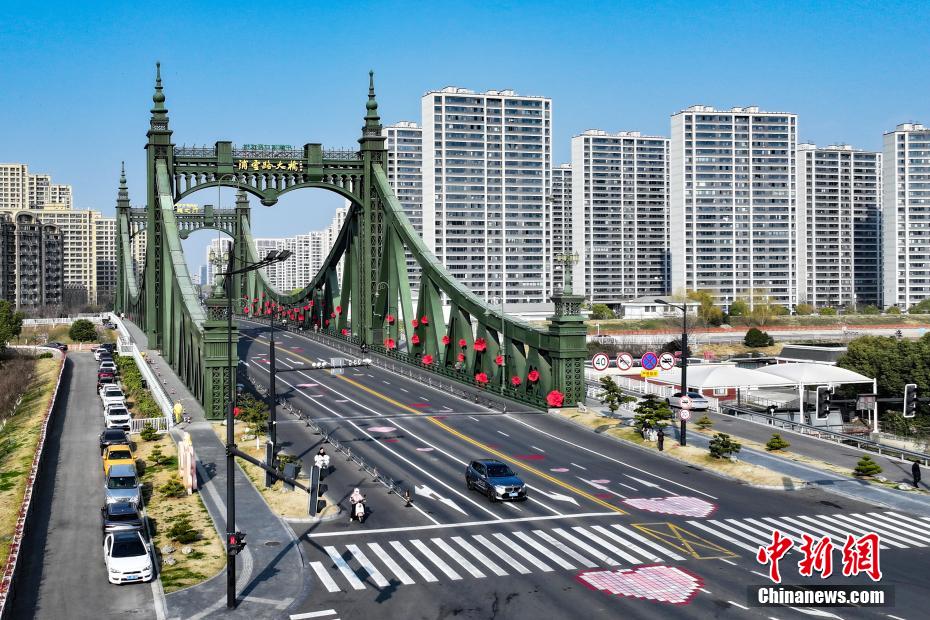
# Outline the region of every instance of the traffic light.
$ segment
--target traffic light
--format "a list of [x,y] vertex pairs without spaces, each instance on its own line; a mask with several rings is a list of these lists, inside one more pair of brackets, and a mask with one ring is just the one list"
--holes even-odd
[[916,416],[917,400],[917,384],[906,384],[905,387],[903,405],[903,417],[908,418],[912,418]]
[[777,408],[775,405],[771,405],[767,407],[768,415],[773,416],[776,414]]
[[833,388],[829,386],[817,386],[817,398],[816,415],[818,419],[826,418],[829,413],[832,396],[832,392]]
[[236,555],[242,551],[246,545],[245,541],[246,533],[239,531],[228,533],[228,554],[232,556]]

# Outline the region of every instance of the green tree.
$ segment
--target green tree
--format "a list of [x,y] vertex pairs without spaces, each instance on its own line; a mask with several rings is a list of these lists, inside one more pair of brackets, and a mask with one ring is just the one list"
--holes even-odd
[[927,298],[911,307],[908,312],[911,314],[930,314],[930,298]]
[[[899,339],[891,337],[867,336],[854,339],[848,344],[846,353],[839,358],[837,365],[877,380],[879,398],[902,397],[905,383],[916,383],[919,395],[930,395],[930,366],[927,362],[930,358],[930,333],[917,340]],[[918,415],[926,411],[926,404],[919,404]],[[888,405],[880,403],[883,411],[888,409]]]
[[741,444],[732,439],[728,434],[722,433],[716,433],[709,443],[709,448],[710,456],[718,459],[725,458],[729,458],[733,455],[737,454],[741,449]]
[[748,330],[744,338],[744,345],[753,348],[771,346],[774,344],[774,339],[769,334],[754,327]]
[[709,291],[703,290],[690,291],[687,296],[688,300],[696,302],[700,304],[697,310],[697,315],[698,321],[704,325],[718,326],[723,323],[724,315],[722,309],[716,306],[713,295]]
[[238,419],[248,425],[252,434],[259,434],[267,431],[269,415],[269,409],[267,404],[263,401],[258,400],[248,394],[243,394],[238,397],[237,404],[240,410]]
[[877,306],[869,304],[861,308],[861,313],[865,315],[878,315],[882,312]]
[[673,413],[667,403],[653,394],[646,394],[636,407],[634,415],[634,420],[637,427],[641,429],[647,425],[656,428],[664,427],[670,423]]
[[818,312],[820,316],[836,316],[837,312],[836,308],[828,306],[820,308]]
[[69,330],[69,337],[76,342],[88,342],[97,340],[98,336],[95,326],[91,321],[84,319],[77,319],[71,326]]
[[24,312],[16,312],[13,305],[9,302],[5,300],[0,300],[0,351],[4,350],[9,342],[20,335],[22,328],[22,324],[25,317]]
[[622,404],[635,401],[636,399],[623,393],[611,376],[603,376],[600,381],[602,390],[600,397],[601,402],[607,406],[611,413],[615,413]]
[[774,433],[770,439],[766,444],[766,450],[771,451],[775,451],[785,449],[789,447],[790,443],[783,439],[779,433]]
[[886,310],[886,314],[896,315],[900,315],[901,313],[901,309],[897,306],[892,305],[894,306],[889,306]]
[[772,305],[772,311],[774,316],[786,316],[790,314],[789,310],[786,306],[782,305]]
[[733,317],[745,317],[750,314],[749,303],[742,299],[737,299],[729,306],[729,315]]
[[797,315],[802,316],[807,316],[812,314],[814,310],[813,305],[806,303],[799,303],[796,307],[796,311]]
[[882,467],[873,461],[869,455],[864,455],[858,462],[852,473],[858,477],[865,477],[877,475],[882,472]]
[[153,426],[149,423],[145,423],[140,433],[140,437],[145,441],[152,441],[157,439],[159,435]]
[[614,313],[606,304],[598,303],[593,305],[591,311],[591,318],[595,320],[607,320],[616,318]]
[[704,430],[708,429],[713,425],[713,421],[709,418],[706,413],[694,423],[699,429]]

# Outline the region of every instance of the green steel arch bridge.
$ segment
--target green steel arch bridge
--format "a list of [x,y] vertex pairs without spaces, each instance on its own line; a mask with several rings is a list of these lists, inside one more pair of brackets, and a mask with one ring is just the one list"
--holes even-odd
[[[387,159],[372,74],[358,150],[331,150],[312,142],[301,147],[252,145],[239,147],[222,140],[207,148],[178,147],[174,144],[158,65],[146,147],[147,189],[145,208],[131,208],[125,174],[121,174],[117,205],[118,285],[115,306],[147,334],[149,348],[158,349],[202,405],[209,418],[224,418],[230,382],[235,380],[237,354],[228,362],[228,343],[238,341],[238,327],[227,330],[225,293],[218,289],[203,306],[191,281],[181,241],[196,230],[215,229],[232,237],[231,267],[259,262],[250,227],[251,215],[246,193],[256,196],[264,206],[273,206],[282,194],[306,188],[321,188],[340,194],[351,203],[349,214],[322,268],[301,291],[288,295],[274,290],[260,270],[230,277],[235,312],[243,317],[273,314],[288,317],[289,322],[357,345],[372,352],[476,387],[497,391],[502,383],[504,396],[543,409],[561,396],[566,405],[584,400],[585,329],[580,312],[582,297],[572,294],[570,278],[551,298],[556,308],[547,328],[537,328],[492,308],[454,279],[427,247],[408,220],[385,175]],[[202,189],[219,186],[239,189],[235,208],[186,210],[177,206],[187,195]],[[145,265],[134,265],[132,237],[146,230]],[[416,296],[408,277],[408,255],[421,271]]]

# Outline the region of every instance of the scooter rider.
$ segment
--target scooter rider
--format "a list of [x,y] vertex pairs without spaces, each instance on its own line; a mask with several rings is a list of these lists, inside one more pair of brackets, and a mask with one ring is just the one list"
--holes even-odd
[[365,496],[360,492],[359,488],[355,488],[349,498],[351,506],[349,521],[350,522],[357,517],[360,523],[364,520],[364,508]]

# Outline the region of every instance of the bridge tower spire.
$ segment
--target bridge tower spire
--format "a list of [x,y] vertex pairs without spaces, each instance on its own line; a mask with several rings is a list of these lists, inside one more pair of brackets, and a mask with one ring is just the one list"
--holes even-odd
[[[129,216],[130,202],[127,181],[125,174],[125,162],[121,162],[121,170],[119,182],[117,201],[117,228],[116,253],[117,283],[114,302],[115,309],[120,312],[126,312],[126,300],[124,288],[126,280],[124,269],[123,244],[121,238],[123,228],[131,226]],[[127,232],[131,241],[132,230],[128,227]]]

